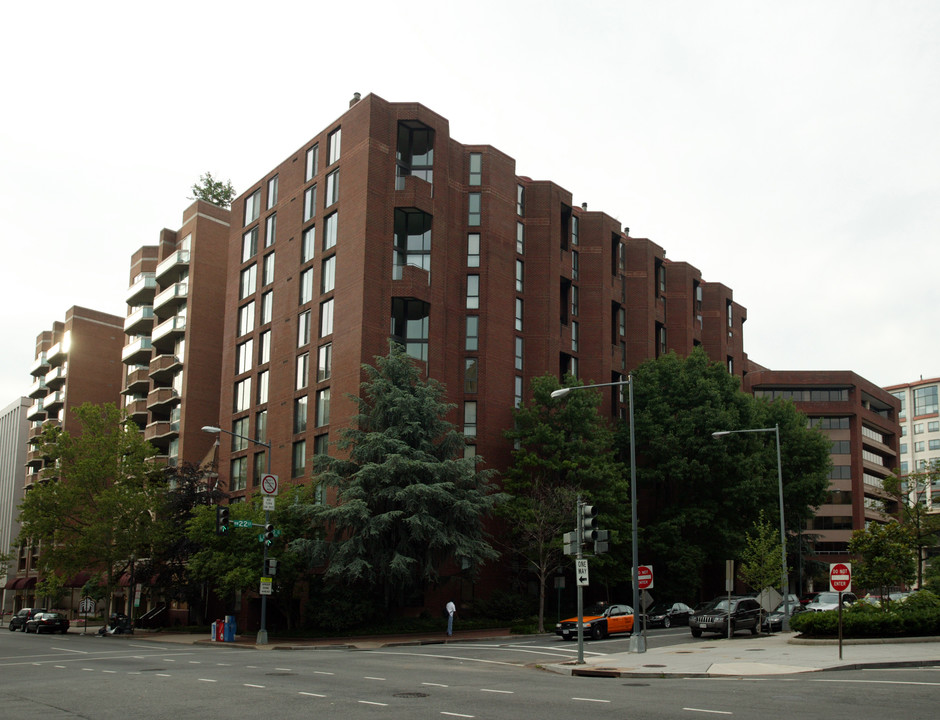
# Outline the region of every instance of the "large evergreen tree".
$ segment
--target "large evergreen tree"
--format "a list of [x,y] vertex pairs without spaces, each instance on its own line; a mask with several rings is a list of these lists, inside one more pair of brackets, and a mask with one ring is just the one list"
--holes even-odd
[[338,446],[345,457],[316,456],[316,481],[336,488],[337,505],[314,505],[310,512],[315,526],[323,530],[319,537],[299,541],[295,546],[309,554],[313,562],[328,561],[325,578],[364,587],[378,594],[385,609],[408,602],[428,584],[438,581],[442,566],[450,562],[471,570],[497,556],[484,531],[484,520],[491,512],[497,498],[489,482],[489,473],[476,468],[482,457],[464,457],[465,437],[444,417],[452,407],[443,402],[444,388],[435,380],[422,380],[415,364],[401,346],[393,343],[387,356],[376,358],[376,366],[363,365],[365,376],[353,426],[342,431]]

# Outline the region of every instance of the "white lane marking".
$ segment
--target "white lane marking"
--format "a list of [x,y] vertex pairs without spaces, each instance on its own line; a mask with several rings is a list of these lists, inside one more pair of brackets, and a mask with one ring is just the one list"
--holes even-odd
[[314,671],[314,674],[327,675],[331,676],[335,674],[336,673],[324,671]]
[[449,716],[467,718],[473,718],[476,716],[470,715],[450,712],[442,711],[441,710],[441,714]]
[[278,671],[283,671],[290,672],[293,670],[290,668],[284,668],[276,667],[275,670]]
[[515,667],[520,667],[522,663],[515,663],[482,659],[452,655],[429,654],[408,652],[395,652],[371,650],[370,653],[378,654],[405,655],[420,657],[459,660],[470,662],[476,662],[488,664],[494,664]]
[[189,664],[201,664],[201,661],[195,661],[191,660],[190,659]]
[[375,702],[371,701],[359,700],[358,702],[362,704],[366,704],[378,706],[388,706],[388,704],[387,703]]
[[693,712],[699,712],[703,713],[716,714],[731,715],[734,713],[727,711],[713,710],[707,709],[684,707],[683,710]]
[[172,675],[164,673],[156,673],[156,676],[161,677],[172,677]]
[[387,679],[383,677],[365,676],[364,675],[363,679],[367,679],[374,680],[383,681]]
[[103,673],[112,674],[114,674],[118,671],[112,670],[102,670]]
[[82,668],[83,671],[87,671],[92,672],[95,670],[91,668]]
[[52,667],[59,669],[66,669],[66,666],[60,665],[55,665]]
[[877,680],[852,680],[848,679],[844,680],[836,679],[813,679],[813,682],[843,683],[856,684],[876,684],[899,685],[912,685],[935,686],[940,686],[940,682],[897,681]]
[[307,696],[317,697],[322,698],[326,697],[326,695],[309,692],[299,691],[298,695],[299,694]]
[[575,701],[595,702],[600,703],[610,703],[610,700],[605,700],[593,698],[574,697],[570,698]]
[[448,685],[437,683],[423,682],[420,684],[427,686],[440,687],[445,688],[449,687]]
[[86,651],[75,650],[68,648],[63,648],[53,647],[50,649],[63,652],[70,652],[80,654],[87,655],[90,654]]
[[243,683],[243,687],[260,688],[262,689],[266,687],[263,685],[246,683]]
[[209,682],[214,683],[218,681],[215,679],[199,678],[198,680],[202,682]]
[[485,692],[505,694],[514,694],[514,691],[500,690],[484,688],[481,688],[480,691]]

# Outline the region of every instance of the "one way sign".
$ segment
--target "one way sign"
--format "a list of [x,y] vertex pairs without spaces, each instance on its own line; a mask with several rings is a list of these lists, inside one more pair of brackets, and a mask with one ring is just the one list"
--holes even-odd
[[588,559],[576,559],[576,577],[578,586],[589,586]]

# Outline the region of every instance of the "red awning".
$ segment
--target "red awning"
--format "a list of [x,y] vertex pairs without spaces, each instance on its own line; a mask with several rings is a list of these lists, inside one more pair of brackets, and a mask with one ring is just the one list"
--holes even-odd
[[32,577],[26,578],[23,584],[19,587],[28,588],[32,588],[36,586],[38,579],[37,575]]
[[90,578],[90,573],[86,571],[82,571],[75,575],[65,584],[67,587],[80,588],[86,584]]
[[4,589],[13,589],[18,586],[16,584],[18,580],[18,578],[14,577],[8,580],[6,584]]

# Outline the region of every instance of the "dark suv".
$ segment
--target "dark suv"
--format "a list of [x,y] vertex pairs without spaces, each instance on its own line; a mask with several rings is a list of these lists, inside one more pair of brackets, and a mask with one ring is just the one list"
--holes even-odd
[[26,630],[26,621],[32,618],[34,614],[47,611],[45,608],[23,608],[10,618],[8,625],[8,629],[11,631],[15,631],[17,629]]
[[728,630],[729,608],[732,634],[740,630],[749,629],[753,635],[758,635],[761,611],[761,607],[755,598],[747,597],[732,596],[729,601],[728,597],[716,598],[703,609],[692,614],[689,619],[690,630],[693,637],[700,637],[704,631],[727,635]]

